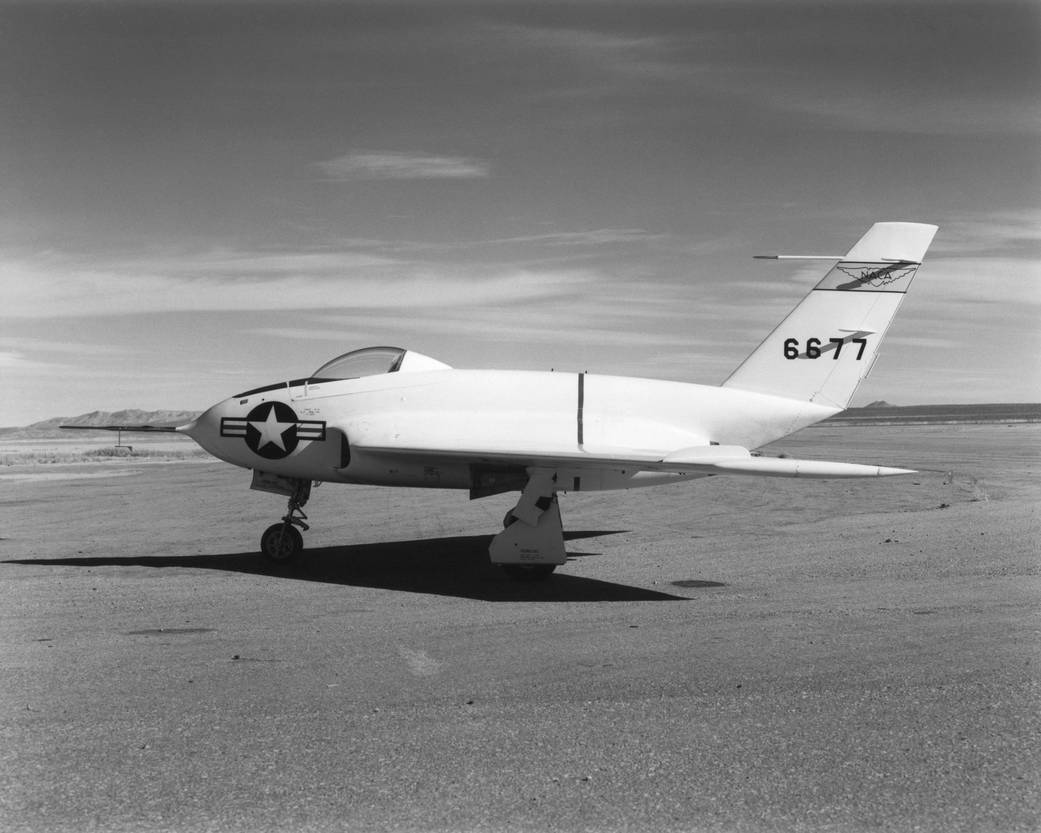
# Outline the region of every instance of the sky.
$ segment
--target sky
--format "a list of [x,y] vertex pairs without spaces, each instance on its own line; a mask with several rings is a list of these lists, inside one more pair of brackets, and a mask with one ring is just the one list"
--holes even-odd
[[753,261],[755,253],[843,253],[877,220],[930,222],[941,227],[872,371],[853,403],[1041,402],[1041,6],[1035,2],[905,0],[614,2],[118,2],[0,2],[0,426],[120,408],[200,410],[240,390],[308,374],[335,355],[376,343],[412,348],[456,367],[584,371],[719,384],[823,275],[821,263]]

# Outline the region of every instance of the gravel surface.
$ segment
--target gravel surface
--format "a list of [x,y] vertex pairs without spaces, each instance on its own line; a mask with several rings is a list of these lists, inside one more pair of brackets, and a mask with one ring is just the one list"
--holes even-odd
[[774,449],[804,456],[921,468],[919,475],[868,482],[722,478],[628,492],[561,496],[570,562],[545,584],[515,584],[487,564],[486,547],[511,499],[506,495],[470,503],[462,493],[324,486],[311,497],[307,560],[294,570],[270,568],[256,552],[260,533],[285,510],[278,497],[248,491],[249,474],[214,462],[15,466],[0,468],[0,829],[7,831],[630,831],[1035,831],[1041,828],[1041,700],[1039,696],[1041,425],[810,428]]

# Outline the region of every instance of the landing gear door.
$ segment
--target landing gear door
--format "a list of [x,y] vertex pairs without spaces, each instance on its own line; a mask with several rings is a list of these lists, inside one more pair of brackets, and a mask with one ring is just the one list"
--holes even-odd
[[294,495],[299,487],[300,480],[260,470],[254,468],[251,489],[290,497]]

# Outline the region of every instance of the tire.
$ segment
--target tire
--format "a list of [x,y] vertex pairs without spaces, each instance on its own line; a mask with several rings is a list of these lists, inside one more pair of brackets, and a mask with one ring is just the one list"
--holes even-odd
[[303,539],[299,530],[294,525],[283,523],[277,523],[266,529],[261,538],[261,551],[268,560],[278,563],[287,563],[297,558],[303,549]]
[[543,581],[549,578],[554,571],[557,565],[553,564],[503,564],[501,566],[505,574],[512,579],[525,582]]

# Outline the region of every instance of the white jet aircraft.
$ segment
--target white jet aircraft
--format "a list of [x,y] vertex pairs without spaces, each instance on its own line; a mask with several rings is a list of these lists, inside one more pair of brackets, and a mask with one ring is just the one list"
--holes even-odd
[[398,347],[370,347],[339,356],[305,377],[244,391],[210,408],[194,421],[181,427],[105,426],[111,430],[166,430],[186,434],[219,459],[253,471],[252,488],[288,496],[288,513],[261,535],[261,551],[270,559],[287,562],[302,553],[306,516],[303,511],[313,482],[466,489],[472,499],[518,490],[521,495],[490,544],[490,559],[515,578],[542,579],[567,560],[557,493],[633,488],[723,474],[827,478],[870,477],[912,473],[902,468],[761,456],[753,450],[844,410],[873,365],[879,346],[938,228],[924,223],[877,222],[845,256],[801,256],[835,262],[826,275],[749,357],[719,386],[580,373],[454,369],[435,359]]

